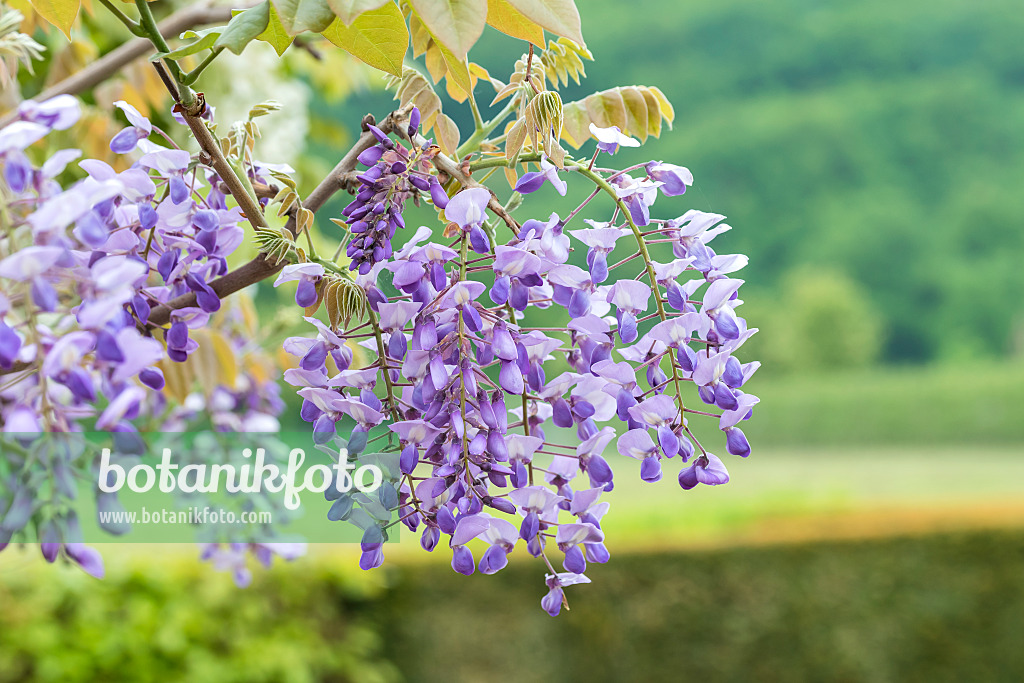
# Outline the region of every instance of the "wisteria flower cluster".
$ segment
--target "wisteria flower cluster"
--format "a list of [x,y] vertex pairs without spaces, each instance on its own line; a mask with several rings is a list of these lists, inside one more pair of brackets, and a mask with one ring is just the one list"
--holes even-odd
[[[360,175],[359,195],[346,211],[353,237],[348,250],[370,307],[369,319],[344,329],[307,317],[317,336],[290,338],[284,347],[300,364],[284,376],[303,399],[302,417],[328,439],[345,418],[354,423],[349,450],[362,451],[369,434],[384,428],[400,458],[401,480],[394,506],[402,525],[420,534],[421,546],[431,552],[445,539],[457,573],[497,573],[519,543],[547,568],[545,610],[555,616],[565,602],[563,588],[586,581],[587,563],[609,560],[601,525],[615,477],[604,453],[613,440],[620,454],[640,461],[640,477],[649,483],[661,479],[664,465],[678,457],[678,482],[683,489],[728,482],[725,462],[694,437],[689,420],[703,416],[718,420],[728,454],[747,456],[751,449],[740,426],[759,399],[742,389],[760,364],[740,361],[735,353],[754,332],[736,312],[741,281],[730,276],[746,264],[744,255],[717,255],[708,243],[728,229],[721,215],[692,210],[670,220],[650,217],[657,198],[682,195],[694,180],[686,168],[656,161],[618,171],[567,161],[563,170],[539,156],[540,170],[520,177],[516,190],[529,194],[549,182],[563,196],[568,175],[590,179],[613,199],[613,217],[573,229],[558,215],[511,224],[514,236],[500,244],[493,234],[507,226],[487,224],[490,190],[470,184],[448,197],[432,177],[408,176],[407,159],[429,159],[437,148],[417,134],[415,111],[405,145],[374,130],[379,142],[359,158],[370,170]],[[401,220],[402,183],[430,191],[454,241],[436,242],[437,232],[422,226],[397,249],[391,245]],[[312,289],[296,301],[313,301],[326,273],[314,263],[287,265],[277,284],[298,279]],[[366,530],[360,565],[366,570],[381,565],[388,524],[383,521]],[[617,129],[594,129],[601,152],[640,144]],[[569,320],[563,329],[532,325],[533,311],[562,307]],[[378,356],[365,367],[352,367],[353,345]],[[609,266],[610,253],[630,241],[637,252]],[[671,259],[658,263],[649,254],[656,244],[671,245]],[[567,446],[552,428],[573,429],[579,445]],[[576,264],[571,252],[586,248],[585,264]],[[347,514],[353,504],[343,498],[333,503]]]
[[[228,270],[226,259],[244,240],[239,209],[228,208],[217,176],[197,166],[190,152],[152,142],[157,130],[144,116],[125,102],[116,103],[131,124],[111,140],[112,151],[136,157],[127,169],[119,172],[104,162],[88,159],[77,162],[87,177],[64,190],[55,179],[82,155],[74,149],[59,150],[38,167],[31,163],[25,150],[53,130],[67,130],[81,115],[77,99],[62,95],[44,103],[26,102],[18,109],[18,120],[0,130],[0,153],[3,232],[0,242],[0,418],[10,473],[0,490],[0,550],[29,523],[37,527],[44,557],[52,563],[61,553],[95,575],[103,572],[97,552],[81,544],[80,524],[70,503],[76,496],[75,478],[88,474],[92,464],[83,439],[73,436],[84,431],[112,431],[118,451],[128,458],[142,449],[136,425],[144,420],[160,431],[182,431],[203,423],[222,431],[271,432],[279,429],[277,416],[283,408],[277,382],[242,371],[230,386],[216,386],[205,396],[195,392],[182,404],[171,404],[164,393],[165,371],[198,350],[192,331],[208,326],[211,316],[221,309],[221,301],[208,283]],[[253,349],[234,312],[226,312],[222,339],[241,360]],[[167,326],[150,325],[150,311],[190,291],[196,295],[196,305],[173,310]],[[97,493],[99,510],[118,509],[116,494]],[[255,164],[250,170],[253,182],[268,181],[269,168]],[[45,499],[41,492],[51,488],[53,495]]]
[[[291,286],[307,332],[283,340],[283,352],[295,360],[280,378],[294,387],[315,445],[339,466],[354,457],[380,475],[374,488],[323,487],[327,521],[347,521],[361,530],[361,568],[377,568],[399,524],[417,534],[425,551],[446,544],[456,573],[498,573],[516,549],[542,561],[546,591],[540,606],[554,616],[567,604],[565,588],[590,581],[587,566],[610,559],[602,524],[616,480],[608,450],[637,461],[641,480],[658,482],[670,466],[683,490],[729,482],[722,453],[744,457],[752,450],[742,427],[759,400],[745,388],[760,364],[741,360],[738,351],[755,330],[738,313],[745,255],[715,253],[711,240],[730,229],[721,214],[660,209],[695,183],[688,168],[657,160],[614,169],[595,164],[670,128],[675,111],[655,86],[622,86],[563,104],[558,85],[580,80],[588,58],[574,2],[539,9],[534,2],[507,0],[512,13],[475,12],[473,21],[452,20],[447,2],[426,0],[405,12],[371,3],[326,8],[312,20],[295,3],[272,6],[291,31],[319,33],[372,12],[381,36],[411,33],[435,83],[445,77],[451,98],[469,103],[474,131],[464,137],[429,81],[405,60],[406,41],[350,40],[349,53],[389,72],[399,106],[381,123],[368,116],[350,153],[302,200],[290,168],[257,162],[252,155],[261,130],[254,119],[281,107],[276,102],[257,105],[222,138],[205,95],[192,88],[217,56],[266,37],[268,2],[237,14],[227,24],[171,41],[195,41],[171,50],[146,2],[137,3],[138,22],[117,10],[112,15],[157,50],[153,63],[198,154],[192,154],[126,101],[115,103],[127,123],[109,142],[117,168],[68,148],[42,155],[48,133],[75,125],[81,109],[72,95],[22,103],[0,130],[0,495],[0,548],[35,536],[50,563],[62,556],[95,576],[104,573],[100,554],[84,544],[75,508],[76,478],[99,485],[96,448],[80,435],[104,431],[125,465],[147,448],[141,431],[206,430],[194,456],[224,465],[218,444],[242,434],[279,433],[282,402],[275,371],[247,364],[262,352],[255,327],[221,298],[276,275],[275,287]],[[243,533],[203,538],[202,556],[247,586],[251,564],[299,555],[303,544]],[[558,35],[548,47],[531,44],[505,84],[467,58],[486,21],[511,35]],[[331,260],[316,255],[313,216],[340,187],[356,195],[337,220],[346,233]],[[594,191],[571,211],[524,217],[534,192],[550,189],[566,198],[570,181]],[[473,89],[489,81],[503,107],[486,121]],[[435,226],[406,227],[408,202],[436,210]],[[724,435],[717,446],[696,437],[692,419],[715,421]],[[561,141],[578,148],[592,137],[597,143],[591,159],[572,159]],[[260,247],[253,260],[229,270],[244,241]],[[120,508],[116,494],[95,492],[100,513]],[[486,183],[495,173],[513,187],[505,201]],[[243,498],[249,508],[271,503]]]

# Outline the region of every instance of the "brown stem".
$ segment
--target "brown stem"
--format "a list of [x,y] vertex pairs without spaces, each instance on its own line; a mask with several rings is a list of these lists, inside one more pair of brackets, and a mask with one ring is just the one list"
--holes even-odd
[[201,149],[200,160],[206,165],[211,167],[228,187],[232,196],[243,212],[253,228],[266,228],[267,224],[258,201],[245,188],[224,155],[219,141],[199,116],[205,105],[197,113],[186,110],[181,112],[185,121]]
[[[371,132],[364,131],[353,146],[335,167],[304,200],[302,205],[314,213],[320,209],[332,195],[345,185],[345,176],[356,168],[358,155],[378,141]],[[271,264],[261,253],[256,258],[210,283],[210,287],[222,298],[274,275],[281,270],[284,264]],[[148,322],[152,326],[161,326],[169,322],[171,312],[180,308],[196,306],[195,293],[188,293],[171,300],[165,305],[152,309]],[[408,115],[403,112],[393,112],[379,125],[379,129],[389,132],[397,127],[399,120]],[[287,230],[294,231],[295,222],[292,216],[286,225]],[[363,121],[364,128],[375,120],[368,115]]]
[[[487,206],[494,214],[501,218],[517,237],[522,228],[498,200],[493,191],[488,187],[474,180],[471,176],[464,172],[459,164],[444,154],[439,152],[433,159],[434,166],[441,171],[456,179],[463,188],[483,187],[492,195]],[[421,136],[417,136],[416,144],[422,144],[426,140]]]

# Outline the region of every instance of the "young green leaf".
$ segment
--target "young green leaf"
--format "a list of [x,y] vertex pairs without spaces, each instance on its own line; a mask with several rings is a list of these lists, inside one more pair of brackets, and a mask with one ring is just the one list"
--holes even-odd
[[558,89],[559,85],[567,85],[570,77],[579,85],[581,79],[586,77],[583,59],[593,61],[593,55],[585,47],[581,47],[569,39],[563,37],[555,41],[551,41],[546,49],[540,52],[538,56],[545,67],[545,74],[554,89]]
[[409,35],[403,14],[393,2],[387,2],[384,6],[361,14],[347,27],[340,18],[334,20],[323,34],[329,41],[371,66],[401,77],[403,61],[409,44]]
[[270,0],[265,1],[248,9],[235,14],[215,43],[215,47],[226,48],[236,54],[240,54],[247,44],[258,37],[268,28],[270,17]]
[[455,56],[460,61],[465,59],[471,46],[475,43],[482,33],[486,23],[487,11],[487,0],[409,0],[416,13],[437,41],[445,45]]
[[269,8],[269,18],[268,25],[265,31],[258,36],[257,39],[266,42],[272,46],[280,57],[291,43],[293,38],[287,33],[286,28],[282,23],[275,7],[271,4]]
[[350,26],[356,19],[360,15],[366,12],[378,9],[386,4],[391,2],[391,0],[327,0],[328,4],[334,13],[346,26]]
[[273,0],[276,9],[281,23],[289,35],[293,36],[306,31],[321,32],[327,28],[334,19],[334,15],[326,0]]
[[555,34],[568,38],[581,46],[585,45],[581,29],[580,17],[573,0],[507,0],[511,5],[526,17]]
[[187,31],[180,35],[182,40],[193,40],[178,48],[165,53],[156,53],[150,57],[151,61],[157,61],[161,59],[170,59],[175,60],[213,48],[225,27],[216,27],[199,31]]
[[539,47],[544,47],[544,33],[543,28],[520,12],[507,0],[488,0],[487,23],[496,29],[510,36],[530,42]]
[[71,41],[70,30],[77,17],[80,5],[80,0],[31,0],[31,4],[39,15],[62,32]]

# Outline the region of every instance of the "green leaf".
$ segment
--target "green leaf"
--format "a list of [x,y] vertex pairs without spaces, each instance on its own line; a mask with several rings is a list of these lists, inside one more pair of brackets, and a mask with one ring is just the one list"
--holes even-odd
[[329,6],[334,13],[346,26],[350,26],[360,14],[378,9],[387,3],[391,3],[391,0],[327,0]]
[[216,27],[199,31],[185,31],[180,37],[184,40],[194,39],[193,41],[169,52],[153,54],[150,61],[157,61],[161,59],[170,59],[175,60],[213,48],[225,27]]
[[394,2],[387,2],[382,8],[362,13],[348,27],[339,18],[334,20],[323,34],[330,42],[347,51],[355,57],[375,68],[398,76],[402,75],[403,62],[409,43],[409,35],[402,12]]
[[530,42],[539,47],[544,48],[544,35],[543,28],[525,16],[510,4],[509,0],[488,0],[487,23],[496,29],[510,36]]
[[322,32],[331,24],[335,17],[326,0],[273,0],[280,22],[289,35],[293,36],[305,31]]
[[31,4],[39,15],[62,32],[71,41],[70,30],[77,17],[80,5],[80,0],[31,0]]
[[586,46],[582,35],[580,17],[573,0],[507,0],[511,5],[526,17],[555,34],[568,38],[581,46]]
[[487,0],[409,0],[417,14],[438,42],[444,44],[460,62],[465,59],[470,48],[482,34],[487,19]]
[[268,28],[270,16],[270,0],[265,1],[241,12],[235,14],[215,43],[215,47],[228,49],[235,54],[240,54],[248,43],[260,36]]
[[293,38],[288,34],[273,4],[269,6],[269,19],[267,29],[256,38],[272,46],[280,57],[291,43]]

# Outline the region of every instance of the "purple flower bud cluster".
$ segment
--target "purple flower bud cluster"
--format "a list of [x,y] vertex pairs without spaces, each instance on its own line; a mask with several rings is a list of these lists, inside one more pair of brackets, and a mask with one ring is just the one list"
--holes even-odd
[[[405,227],[403,212],[405,201],[411,197],[417,202],[420,192],[428,193],[436,207],[444,209],[449,198],[435,176],[430,173],[432,159],[438,148],[428,145],[407,147],[393,140],[378,127],[370,124],[369,129],[379,141],[359,154],[358,161],[368,169],[356,177],[361,186],[354,199],[342,212],[348,222],[353,238],[348,244],[346,253],[351,259],[350,269],[366,275],[376,263],[388,260],[393,255],[392,241],[398,228]],[[407,139],[413,139],[419,130],[419,112],[415,108],[411,115]]]
[[[608,175],[617,208],[611,220],[569,231],[556,214],[545,221],[527,220],[508,243],[498,245],[484,228],[490,192],[470,187],[452,196],[444,216],[460,229],[452,244],[436,243],[433,230],[423,227],[401,248],[374,260],[355,280],[367,295],[371,317],[344,330],[308,317],[318,336],[289,338],[284,349],[301,360],[285,377],[303,398],[302,417],[331,439],[342,419],[354,421],[349,450],[362,452],[368,440],[389,439],[383,451],[398,453],[401,480],[390,506],[405,527],[420,534],[422,548],[432,552],[446,538],[456,573],[499,572],[518,543],[546,564],[548,590],[541,607],[554,616],[564,603],[564,587],[585,582],[588,563],[609,560],[601,523],[615,476],[604,452],[616,437],[615,420],[625,424],[617,443],[619,454],[640,460],[640,478],[659,481],[664,461],[679,457],[679,485],[684,489],[728,482],[726,466],[692,435],[688,419],[702,415],[718,419],[729,453],[746,457],[751,449],[738,425],[750,417],[758,399],[742,389],[760,364],[740,362],[734,354],[753,332],[737,314],[739,281],[728,276],[746,264],[745,256],[716,256],[707,243],[727,229],[719,215],[691,211],[673,220],[651,220],[650,208],[659,196],[676,197],[694,181],[685,168],[654,162]],[[569,319],[563,329],[530,326],[532,310],[563,307]],[[362,568],[373,568],[383,562],[382,536],[364,535]],[[558,169],[546,163],[541,173],[521,180],[520,191],[533,191],[544,182],[562,183]],[[573,239],[586,249],[586,269],[569,261]],[[629,239],[638,252],[616,264],[609,257]],[[650,254],[671,244],[671,261],[660,264]],[[696,397],[721,412],[694,409]],[[371,362],[354,368],[353,349]],[[570,446],[558,430],[573,429]],[[640,168],[648,175],[635,179],[627,172]]]

